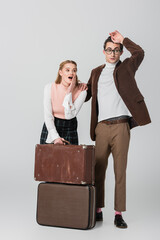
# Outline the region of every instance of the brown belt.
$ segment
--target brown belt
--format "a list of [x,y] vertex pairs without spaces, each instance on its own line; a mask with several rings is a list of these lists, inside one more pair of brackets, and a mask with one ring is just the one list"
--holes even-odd
[[108,125],[113,124],[123,123],[128,122],[128,118],[125,118],[125,119],[111,120],[102,120],[101,123],[104,123]]

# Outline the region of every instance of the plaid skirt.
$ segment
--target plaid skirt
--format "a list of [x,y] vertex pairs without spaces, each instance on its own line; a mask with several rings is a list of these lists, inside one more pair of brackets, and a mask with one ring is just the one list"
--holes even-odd
[[[72,144],[74,145],[78,145],[78,141],[77,124],[77,119],[76,117],[72,119],[69,120],[63,119],[58,118],[54,117],[54,121],[55,125],[57,131],[60,136],[61,137],[68,141]],[[46,126],[44,122],[40,138],[40,144],[47,144],[46,141],[48,135],[48,131]]]

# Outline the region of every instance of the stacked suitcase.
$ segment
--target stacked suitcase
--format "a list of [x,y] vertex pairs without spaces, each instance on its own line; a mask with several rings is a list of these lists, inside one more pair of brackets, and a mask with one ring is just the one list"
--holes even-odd
[[73,228],[82,229],[89,229],[95,227],[96,205],[96,195],[94,183],[95,178],[94,174],[95,160],[95,155],[94,146],[82,145],[77,145],[37,144],[35,154],[35,169],[34,176],[36,181],[44,181],[38,185],[37,210],[37,222],[42,225]]

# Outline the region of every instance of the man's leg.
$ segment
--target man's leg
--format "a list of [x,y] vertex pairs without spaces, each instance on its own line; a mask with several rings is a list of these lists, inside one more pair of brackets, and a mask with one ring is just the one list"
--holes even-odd
[[[115,210],[119,212],[126,211],[126,178],[127,158],[129,145],[130,137],[130,131],[128,123],[119,123],[121,124],[116,124],[113,126],[112,124],[112,136],[111,149],[113,156],[114,162],[115,182],[115,202],[114,206]],[[121,227],[127,227],[126,223],[123,220],[121,216],[118,217],[121,217],[117,220],[121,222],[120,223]]]
[[103,123],[98,123],[95,133],[96,133],[96,138],[95,157],[96,161],[95,170],[95,177],[96,195],[96,207],[99,208],[104,207],[104,190],[105,182],[104,184],[106,170],[108,163],[108,158],[111,151],[109,144],[110,131],[109,130],[108,126]]

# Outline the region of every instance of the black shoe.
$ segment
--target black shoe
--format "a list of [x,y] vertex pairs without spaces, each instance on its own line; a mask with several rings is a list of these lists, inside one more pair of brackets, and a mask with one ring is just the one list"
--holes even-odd
[[98,213],[96,211],[96,221],[103,221],[103,215],[102,211]]
[[117,214],[115,216],[114,225],[115,223],[116,227],[121,228],[127,228],[128,227],[126,223],[123,219],[121,215]]

